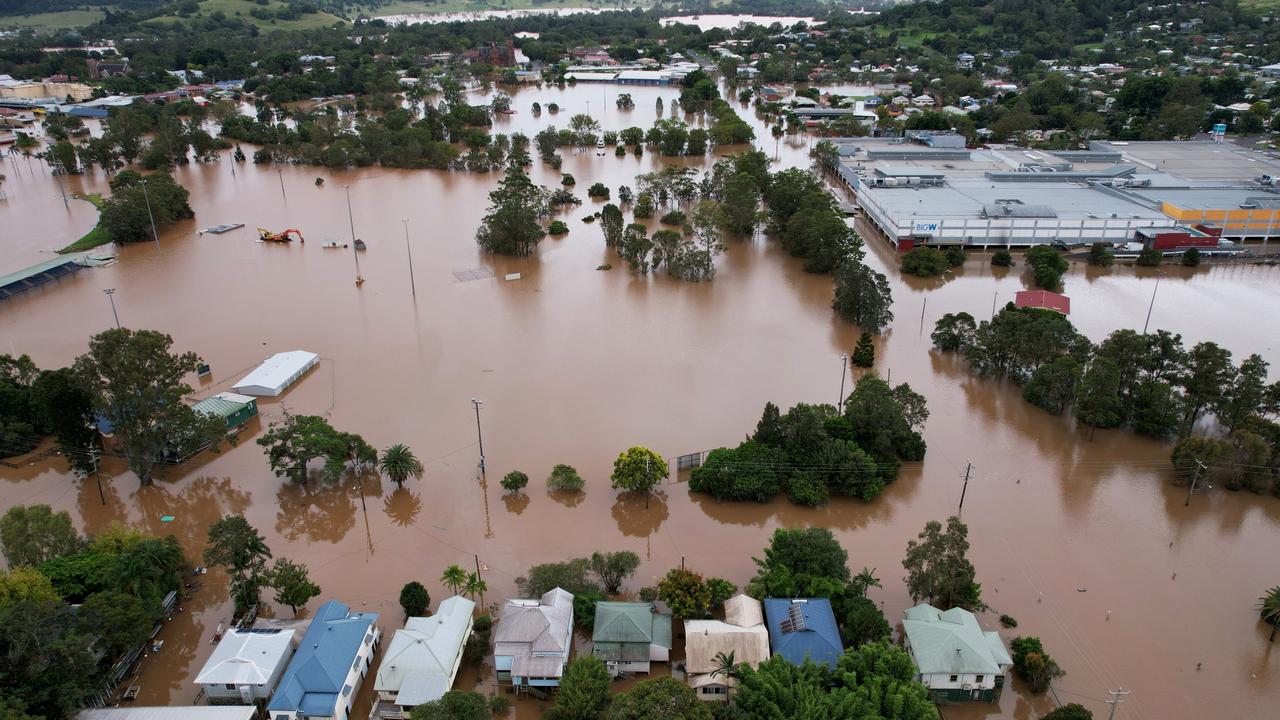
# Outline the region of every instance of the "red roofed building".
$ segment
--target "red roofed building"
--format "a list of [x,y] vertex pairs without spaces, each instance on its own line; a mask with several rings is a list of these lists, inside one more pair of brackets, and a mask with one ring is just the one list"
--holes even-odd
[[1070,298],[1058,293],[1042,290],[1026,290],[1017,292],[1015,298],[1015,306],[1020,307],[1028,307],[1054,310],[1066,315],[1070,313]]

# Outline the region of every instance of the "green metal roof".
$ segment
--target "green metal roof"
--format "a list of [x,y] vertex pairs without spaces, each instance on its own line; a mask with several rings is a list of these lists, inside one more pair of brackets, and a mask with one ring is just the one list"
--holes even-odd
[[1012,662],[998,633],[982,631],[973,613],[961,608],[953,608],[944,612],[928,604],[921,604],[907,610],[903,626],[920,674],[942,674],[999,673]]
[[249,404],[236,402],[215,396],[202,400],[194,404],[192,407],[195,411],[210,415],[216,415],[224,418],[228,418],[241,410]]
[[657,614],[650,603],[598,602],[596,606],[595,624],[592,638],[594,644],[593,653],[603,660],[648,660],[650,644],[670,649],[672,645],[672,617],[668,614]]

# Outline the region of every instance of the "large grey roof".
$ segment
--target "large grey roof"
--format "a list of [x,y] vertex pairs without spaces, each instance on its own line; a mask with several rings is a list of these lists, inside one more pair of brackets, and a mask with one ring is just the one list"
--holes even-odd
[[195,679],[195,684],[206,685],[263,685],[293,652],[296,630],[246,630],[236,629],[225,634]]
[[556,588],[542,596],[539,600],[523,599],[508,600],[502,607],[494,638],[496,644],[529,645],[532,652],[566,652],[572,613],[573,595],[560,588]]

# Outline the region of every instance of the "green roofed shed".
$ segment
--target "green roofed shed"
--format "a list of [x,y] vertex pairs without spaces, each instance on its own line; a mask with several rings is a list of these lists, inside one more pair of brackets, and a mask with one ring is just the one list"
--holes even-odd
[[220,416],[224,419],[228,430],[235,429],[243,425],[258,414],[256,398],[229,392],[224,392],[202,400],[192,406],[194,410],[203,414]]

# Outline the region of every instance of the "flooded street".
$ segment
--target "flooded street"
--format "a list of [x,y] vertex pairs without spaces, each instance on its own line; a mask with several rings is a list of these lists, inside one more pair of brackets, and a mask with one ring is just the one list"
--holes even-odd
[[[260,416],[233,446],[172,471],[154,486],[143,489],[118,459],[104,464],[105,505],[94,482],[76,482],[58,458],[0,468],[0,505],[46,503],[71,513],[85,532],[98,532],[116,519],[179,538],[190,559],[200,558],[208,524],[226,512],[243,513],[278,555],[306,564],[327,597],[379,613],[387,635],[403,624],[398,592],[409,579],[424,582],[435,606],[448,594],[437,580],[446,565],[483,566],[487,605],[509,596],[529,565],[610,550],[634,550],[644,560],[628,591],[650,584],[678,563],[744,585],[773,528],[817,525],[831,528],[849,551],[851,568],[875,567],[885,587],[870,593],[894,624],[911,603],[902,580],[903,549],[928,521],[956,513],[966,462],[975,464],[963,508],[991,630],[1002,612],[1018,618],[1017,634],[1037,635],[1068,674],[1055,684],[1059,698],[1105,714],[1107,690],[1131,689],[1116,718],[1271,718],[1280,698],[1280,655],[1253,608],[1261,592],[1280,581],[1280,500],[1207,490],[1185,507],[1186,489],[1172,484],[1168,446],[1119,431],[1082,432],[1024,402],[1016,387],[974,378],[956,358],[930,352],[929,331],[945,312],[967,311],[982,320],[1026,285],[1019,271],[995,272],[980,255],[944,280],[902,279],[893,250],[864,227],[869,263],[890,276],[896,320],[877,343],[877,369],[927,396],[929,453],[869,504],[840,497],[824,508],[728,503],[692,493],[677,477],[652,501],[618,498],[608,486],[613,457],[632,444],[645,444],[668,458],[738,442],[754,429],[764,403],[835,402],[841,385],[841,353],[851,351],[859,330],[833,315],[831,277],[809,275],[771,241],[732,241],[709,284],[630,276],[585,215],[604,204],[585,197],[592,182],[635,187],[634,175],[661,167],[659,158],[564,153],[564,166],[584,204],[562,215],[570,234],[544,240],[535,257],[516,259],[481,255],[473,237],[499,174],[261,166],[223,162],[180,169],[197,217],[162,229],[160,241],[124,247],[116,265],[89,270],[0,304],[0,352],[29,353],[40,367],[65,366],[114,321],[103,289],[111,287],[123,325],[164,331],[212,365],[212,380],[196,384],[199,398],[225,390],[272,352],[303,349],[320,354],[322,363],[280,398],[260,398]],[[1182,334],[1186,345],[1213,339],[1241,358],[1253,351],[1280,367],[1280,333],[1257,316],[1276,302],[1280,268],[1231,265],[1165,272],[1150,325]],[[300,485],[272,475],[256,437],[285,411],[328,415],[336,429],[359,433],[377,448],[406,442],[426,465],[426,477],[397,488],[386,479]],[[0,274],[37,263],[93,226],[93,208],[76,200],[67,212],[51,176],[12,172],[10,159],[0,163],[9,200],[0,204]],[[189,703],[215,627],[232,613],[220,576],[212,575],[163,632],[164,649],[142,666],[142,704]],[[635,110],[615,109],[616,86],[581,85],[563,90],[525,88],[514,93],[515,116],[500,116],[493,132],[533,132],[590,108],[606,129],[653,125],[655,97],[676,98],[677,89],[631,87]],[[1117,327],[1141,328],[1155,283],[1155,274],[1122,267],[1101,271],[1075,264],[1065,279],[1076,327],[1096,341]],[[1036,718],[1054,705],[1014,684],[998,704],[945,709],[945,718]],[[573,464],[588,482],[582,497],[552,497],[543,482],[556,463]],[[351,242],[343,185],[349,185],[355,234],[370,245],[358,258],[364,286],[357,289],[354,251],[321,247],[326,239]],[[307,243],[258,244],[255,228],[300,228]],[[808,165],[806,138],[783,140],[778,166]],[[506,498],[496,481],[515,468],[532,478],[523,495]],[[470,398],[479,398],[488,480],[477,476],[477,429]],[[105,177],[68,178],[68,193],[101,191]],[[492,682],[491,671],[465,669],[456,687]],[[533,181],[555,188],[560,174],[535,161]],[[195,235],[198,227],[241,222],[247,227],[222,235]],[[544,705],[521,700],[512,716],[536,718]],[[739,108],[772,154],[767,125]],[[407,218],[417,298],[412,298],[405,243]],[[366,718],[372,683],[366,682],[353,717]],[[529,113],[534,101],[559,103],[559,115]],[[493,278],[462,281],[454,273],[488,269]]]

